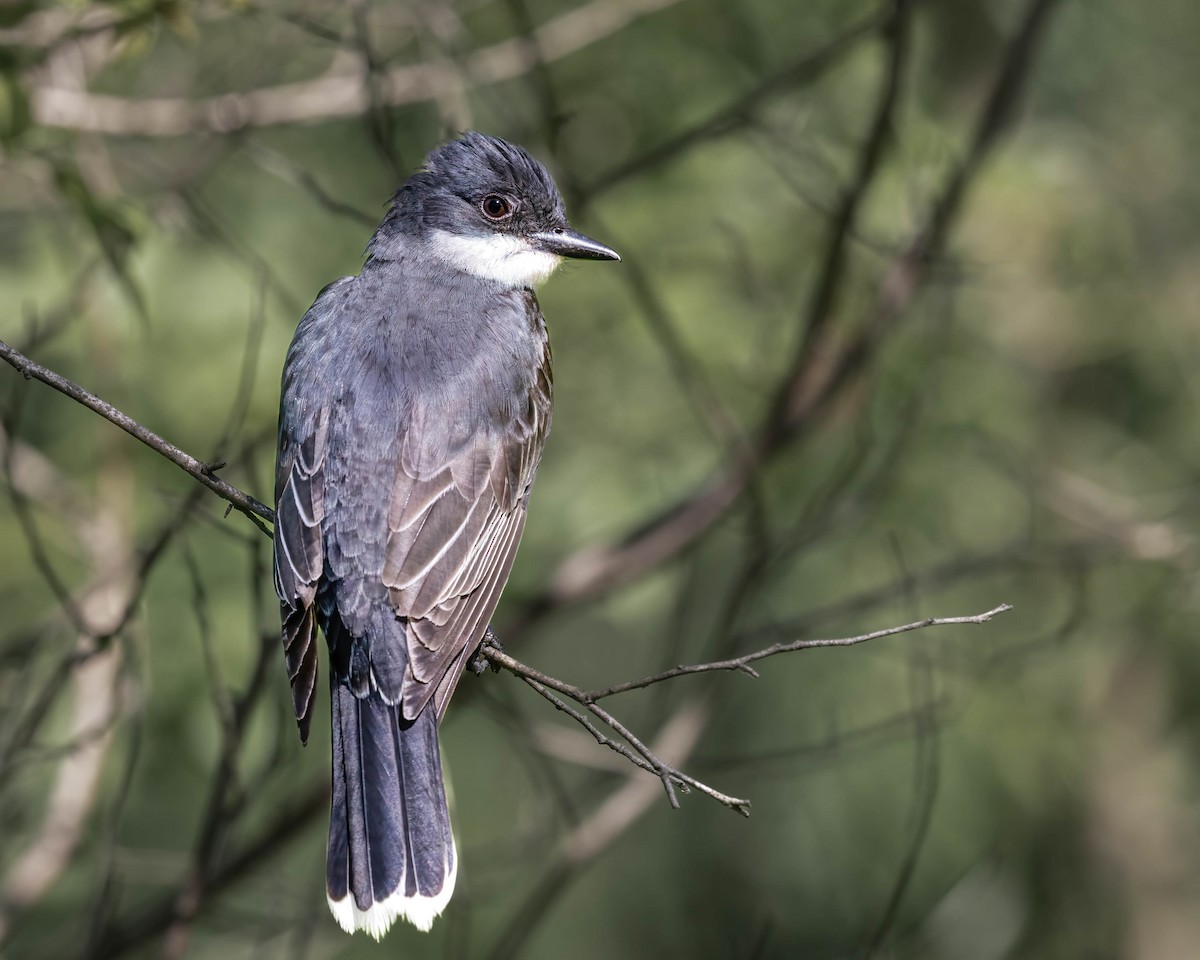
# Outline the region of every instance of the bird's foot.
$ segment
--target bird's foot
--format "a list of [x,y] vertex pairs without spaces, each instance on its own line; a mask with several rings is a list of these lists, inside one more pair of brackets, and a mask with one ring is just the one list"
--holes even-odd
[[468,662],[467,666],[477,677],[490,669],[494,673],[499,673],[501,668],[484,653],[484,646],[490,646],[503,651],[503,646],[498,639],[492,627],[489,625],[478,648]]

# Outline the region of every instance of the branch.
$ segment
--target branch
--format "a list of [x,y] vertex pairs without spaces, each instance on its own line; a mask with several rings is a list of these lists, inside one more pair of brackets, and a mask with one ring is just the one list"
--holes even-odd
[[[503,652],[490,630],[480,650],[494,665],[518,676],[539,694],[579,723],[594,739],[660,780],[672,807],[678,808],[677,790],[700,792],[748,817],[751,801],[725,794],[668,763],[597,701],[603,698],[689,674],[735,670],[758,676],[749,664],[778,654],[819,647],[850,646],[887,636],[937,626],[985,623],[1011,608],[1006,603],[984,613],[966,617],[930,618],[849,638],[801,640],[778,643],[736,658],[693,665],[682,665],[662,673],[592,692],[538,671]],[[266,532],[259,518],[274,519],[270,509],[236,488],[213,476],[210,467],[164,440],[111,405],[71,381],[39,365],[0,340],[0,356],[28,379],[41,380],[117,425],[176,464],[249,517]],[[198,911],[205,894],[235,878],[244,868],[213,868],[213,812],[221,809],[229,782],[229,764],[225,763],[212,798],[207,827],[203,832],[196,862],[184,887],[170,904],[163,904],[129,928],[108,929],[101,938],[102,952],[110,955],[164,927],[177,932],[182,947],[188,923]],[[264,660],[261,655],[251,688],[256,689],[262,678]],[[620,740],[608,736],[587,714],[615,733]],[[277,833],[272,830],[268,844],[276,842]],[[582,711],[571,705],[567,699],[581,705]]]
[[[364,114],[371,106],[370,93],[360,70],[205,99],[159,98],[132,99],[46,84],[33,86],[30,105],[38,125],[118,136],[170,137],[196,133],[224,134],[253,127],[315,123]],[[465,72],[476,84],[491,84],[521,76],[542,62],[556,61],[611,36],[639,18],[674,5],[680,0],[596,0],[545,22],[534,31],[535,49],[526,37],[508,39],[475,51],[465,62]],[[394,68],[379,74],[377,105],[391,107],[432,100],[462,84],[460,72],[444,64],[419,63]]]
[[[511,918],[492,949],[487,953],[488,960],[510,960],[521,955],[523,945],[558,898],[564,894],[573,879],[635,824],[652,807],[658,791],[651,780],[638,776],[636,771],[630,771],[623,784],[614,791],[565,837],[553,862],[548,865],[540,882],[527,894],[522,905]],[[662,726],[652,748],[657,754],[674,756],[676,763],[682,763],[692,753],[706,723],[708,711],[702,703],[688,700]]]
[[[598,691],[589,691],[545,674],[509,656],[496,645],[490,632],[480,650],[491,662],[522,678],[537,692],[586,728],[601,745],[609,747],[640,767],[659,776],[672,807],[679,807],[675,789],[694,789],[748,816],[750,802],[721,792],[664,762],[620,721],[597,704],[596,700],[680,676],[705,672],[739,670],[757,676],[750,663],[776,654],[817,647],[849,646],[886,636],[935,626],[986,622],[1011,607],[1004,605],[974,617],[932,618],[853,637],[828,640],[801,640],[777,644],[740,657],[690,666],[682,665],[662,673]],[[274,521],[270,508],[212,474],[212,468],[159,437],[133,419],[71,381],[30,360],[0,340],[0,356],[28,379],[37,378],[109,420],[169,459],[242,512],[266,532],[258,517]],[[584,714],[553,694],[558,693],[574,701],[625,740],[628,747],[602,733]]]
[[[720,671],[742,671],[756,678],[760,675],[749,664],[780,654],[813,648],[846,647],[890,636],[938,626],[982,624],[1013,608],[1008,604],[1002,604],[981,614],[959,617],[929,618],[846,638],[797,640],[770,646],[735,658],[692,665],[681,665],[654,675],[598,690],[587,690],[544,673],[514,658],[502,650],[490,628],[479,650],[494,668],[506,670],[523,680],[538,693],[585,728],[599,744],[613,750],[638,767],[660,777],[672,808],[679,807],[675,787],[685,792],[694,789],[749,817],[750,801],[727,795],[694,778],[662,760],[623,724],[596,702],[601,699],[687,675]],[[607,735],[586,716],[584,711],[591,714],[625,741],[629,747]],[[582,711],[565,702],[563,696],[583,707]]]
[[0,358],[7,362],[27,380],[36,379],[66,395],[116,425],[178,466],[246,516],[265,534],[271,535],[262,521],[274,522],[273,509],[216,476],[213,471],[221,465],[209,465],[193,457],[156,434],[129,416],[72,381],[34,362],[6,343],[0,340]]
[[[67,595],[58,599],[77,634],[71,650],[42,678],[27,710],[6,718],[7,739],[0,749],[0,780],[9,782],[18,754],[27,761],[35,757],[29,746],[70,681],[73,696],[70,735],[62,745],[40,753],[39,760],[60,757],[51,791],[44,797],[41,827],[10,866],[0,885],[0,943],[4,940],[15,918],[43,899],[67,868],[85,837],[85,828],[99,794],[106,759],[123,706],[119,688],[123,654],[119,645],[104,646],[96,639],[114,626],[114,615],[138,596],[149,570],[138,565],[124,520],[124,498],[114,494],[113,473],[124,473],[120,461],[101,474],[100,494],[86,510],[82,491],[30,449],[11,441],[0,429],[0,457],[16,504],[24,497],[36,498],[43,506],[71,517],[71,530],[92,571],[89,584],[78,599]],[[24,678],[31,683],[36,675],[31,669]],[[31,539],[30,550],[42,549]]]
[[756,679],[760,675],[749,664],[783,653],[830,647],[848,647],[884,637],[940,626],[987,623],[995,617],[1012,609],[1011,605],[1005,603],[979,615],[941,618],[927,618],[902,625],[847,638],[799,640],[785,643],[776,643],[757,651],[734,658],[691,665],[680,665],[668,670],[639,679],[583,693],[588,703],[683,676],[718,671],[741,671]]
[[[655,774],[661,781],[672,809],[679,809],[676,786],[687,793],[693,788],[709,796],[723,805],[748,817],[751,804],[749,800],[737,798],[723,793],[681,771],[662,760],[639,738],[607,711],[593,703],[585,703],[585,707],[632,746],[633,750],[605,735],[579,711],[572,707],[547,689],[575,688],[560,681],[546,684],[527,676],[521,676],[524,681],[561,711],[566,713],[583,726],[600,744],[613,750],[639,768]],[[506,657],[496,663],[520,676],[519,670],[513,668],[525,666],[516,661]],[[569,698],[578,700],[577,694],[561,689]]]
[[[254,838],[236,846],[220,863],[209,867],[203,881],[205,889],[210,895],[225,888],[256,869],[260,869],[315,818],[328,809],[328,784],[322,781],[305,792],[295,791],[298,798],[260,828]],[[168,891],[131,917],[101,929],[94,949],[81,951],[80,958],[114,958],[128,953],[169,928],[185,916],[180,912],[179,891]]]
[[[1031,0],[1021,24],[1007,47],[988,96],[980,112],[965,158],[945,179],[941,192],[908,246],[888,265],[879,284],[876,300],[858,331],[846,344],[829,335],[812,349],[826,355],[812,358],[795,371],[801,380],[783,385],[788,398],[768,414],[758,446],[750,454],[730,464],[722,464],[691,493],[638,526],[617,544],[584,548],[565,558],[551,575],[549,588],[529,601],[520,619],[521,628],[548,610],[593,597],[644,576],[647,571],[676,556],[705,536],[743,495],[758,471],[786,450],[804,425],[810,425],[863,367],[886,332],[893,328],[923,288],[930,265],[940,252],[967,194],[1015,110],[1036,49],[1056,0]],[[905,36],[892,29],[893,66],[884,76],[884,93],[875,119],[891,110],[889,102],[897,53],[895,46]],[[876,141],[868,134],[868,146]]]
[[845,191],[830,225],[830,234],[825,246],[823,262],[812,290],[792,364],[775,398],[765,431],[769,436],[799,418],[794,404],[811,393],[814,379],[823,390],[826,383],[823,372],[835,366],[829,363],[830,348],[826,334],[834,317],[846,268],[849,243],[861,208],[870,194],[891,139],[894,113],[899,96],[909,48],[912,12],[909,0],[895,0],[882,30],[889,41],[889,54],[868,133],[858,154],[855,174],[850,187]]
[[757,110],[773,97],[797,87],[815,83],[856,48],[858,44],[885,25],[890,18],[881,12],[875,12],[864,17],[816,50],[808,52],[762,80],[737,100],[719,109],[698,124],[599,175],[579,188],[579,201],[589,203],[597,196],[632,178],[642,175],[668,162],[696,145],[731,134],[749,123]]

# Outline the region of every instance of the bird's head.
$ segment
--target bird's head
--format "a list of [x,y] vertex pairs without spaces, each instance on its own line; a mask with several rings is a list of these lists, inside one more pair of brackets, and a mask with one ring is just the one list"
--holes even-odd
[[548,277],[564,258],[620,260],[616,251],[570,228],[559,191],[545,167],[520,147],[500,139],[471,131],[458,139],[436,148],[427,159],[426,166],[407,181],[394,198],[393,206],[371,242],[370,253],[374,259],[394,259],[402,249],[439,262],[452,269],[514,288],[534,286]]

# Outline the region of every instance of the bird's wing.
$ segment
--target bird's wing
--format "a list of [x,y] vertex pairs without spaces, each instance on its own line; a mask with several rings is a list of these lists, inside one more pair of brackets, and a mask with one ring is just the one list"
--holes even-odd
[[283,642],[294,707],[302,738],[306,741],[310,724],[317,676],[316,618],[313,603],[323,566],[322,523],[324,516],[324,474],[327,420],[323,409],[312,422],[289,429],[287,424],[281,425],[276,482],[276,513],[274,529],[274,573],[276,590],[281,602],[283,621]]
[[406,658],[391,649],[371,650],[372,671],[385,697],[401,699],[405,716],[413,719],[436,693],[440,715],[460,673],[462,660],[481,640],[513,562],[525,520],[527,498],[549,425],[550,377],[548,354],[529,394],[464,431],[462,442],[447,448],[444,412],[435,404],[415,404],[402,442],[397,472],[390,499],[387,544],[382,578],[397,614],[408,621]]
[[307,741],[312,715],[317,677],[317,619],[314,601],[324,564],[323,523],[325,516],[326,459],[329,429],[329,410],[324,406],[304,403],[299,394],[303,392],[308,372],[295,345],[304,341],[301,335],[320,321],[339,290],[344,290],[352,278],[342,278],[323,289],[302,322],[285,366],[281,405],[275,490],[276,513],[274,529],[274,582],[281,604],[282,634],[294,708],[302,740]]

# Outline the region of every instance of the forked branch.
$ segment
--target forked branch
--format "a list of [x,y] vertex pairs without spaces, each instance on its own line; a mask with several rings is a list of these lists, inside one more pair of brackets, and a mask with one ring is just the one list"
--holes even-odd
[[[495,668],[504,669],[519,677],[557,708],[582,725],[600,744],[613,750],[640,768],[661,778],[672,808],[678,808],[677,788],[686,793],[694,789],[749,817],[750,801],[725,794],[663,761],[610,712],[598,705],[597,701],[621,693],[644,688],[682,676],[719,671],[742,671],[757,679],[759,674],[750,664],[779,654],[826,647],[847,647],[889,636],[940,626],[984,624],[1013,608],[1008,604],[1002,604],[983,613],[959,617],[929,618],[849,637],[826,639],[803,639],[778,643],[735,658],[690,665],[680,665],[667,671],[597,690],[587,690],[541,672],[507,654],[498,644],[490,629],[479,651]],[[626,742],[622,743],[606,734],[587,717],[584,711],[591,714]],[[570,705],[563,697],[581,706],[582,710]]]

